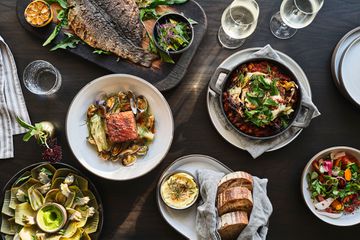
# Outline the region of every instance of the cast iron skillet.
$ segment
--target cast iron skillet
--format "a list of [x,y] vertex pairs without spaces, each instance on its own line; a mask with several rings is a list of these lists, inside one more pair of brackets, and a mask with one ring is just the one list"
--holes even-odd
[[[99,240],[103,226],[103,221],[104,217],[103,208],[102,202],[99,194],[95,186],[90,180],[90,179],[85,176],[78,170],[70,165],[63,163],[54,163],[44,162],[40,162],[28,166],[19,171],[8,181],[3,189],[2,194],[0,199],[1,203],[0,203],[2,207],[4,200],[4,198],[6,190],[10,189],[14,182],[24,173],[42,164],[51,164],[56,169],[63,168],[67,168],[73,171],[78,175],[85,178],[88,182],[89,188],[94,195],[97,201],[99,208],[99,222],[97,231],[94,233],[90,234],[91,239]],[[2,233],[0,233],[1,237],[1,239],[5,240],[5,235]]]
[[[240,62],[232,69],[218,68],[215,72],[210,81],[209,85],[211,89],[218,95],[219,101],[221,108],[222,113],[226,120],[229,125],[241,135],[247,137],[251,139],[259,140],[263,140],[272,139],[282,134],[292,127],[306,128],[310,123],[314,112],[314,108],[302,100],[302,89],[299,87],[298,90],[299,99],[296,104],[294,113],[292,118],[290,121],[288,126],[279,132],[272,135],[266,136],[255,136],[247,134],[241,131],[235,126],[232,124],[225,113],[223,105],[223,98],[222,96],[224,92],[228,82],[234,71],[242,65],[253,62],[266,61],[278,66],[281,71],[291,77],[291,78],[298,86],[300,86],[298,81],[294,73],[282,62],[278,60],[272,58],[264,57],[254,57]],[[302,110],[306,110],[304,118],[297,118],[299,114]],[[221,82],[219,78],[221,74],[225,74],[225,76]]]

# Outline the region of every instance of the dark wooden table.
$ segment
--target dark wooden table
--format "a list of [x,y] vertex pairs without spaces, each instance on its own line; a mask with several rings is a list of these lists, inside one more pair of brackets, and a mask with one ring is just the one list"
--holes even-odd
[[[169,226],[162,218],[157,207],[154,188],[163,169],[180,156],[197,153],[213,156],[235,170],[245,170],[257,176],[269,179],[268,193],[275,209],[271,217],[268,240],[307,239],[356,239],[360,234],[359,226],[340,228],[323,223],[308,210],[302,198],[300,188],[300,178],[304,165],[314,154],[327,147],[342,145],[360,148],[360,111],[343,98],[332,82],[330,70],[330,60],[333,49],[341,37],[360,23],[360,2],[356,0],[327,0],[313,23],[308,27],[299,31],[292,39],[283,41],[272,36],[269,29],[269,20],[272,14],[279,9],[281,1],[259,0],[260,10],[259,24],[256,31],[246,42],[242,48],[263,46],[269,42],[274,48],[286,53],[297,61],[307,74],[312,88],[313,100],[322,113],[296,140],[281,150],[265,154],[254,161],[247,152],[238,149],[223,140],[213,127],[206,110],[206,93],[208,81],[217,66],[227,57],[236,51],[223,50],[219,45],[216,37],[222,11],[231,1],[198,0],[207,12],[209,24],[207,33],[198,52],[181,85],[165,95],[173,111],[175,123],[175,135],[171,150],[162,163],[147,175],[135,180],[126,182],[114,182],[102,179],[86,171],[76,160],[69,149],[64,132],[66,112],[71,101],[75,95],[85,84],[98,77],[110,73],[65,51],[50,52],[36,39],[23,30],[16,19],[15,8],[15,0],[0,0],[0,34],[8,43],[14,54],[20,76],[28,62],[38,59],[43,59],[51,62],[59,69],[63,77],[63,86],[54,97],[39,97],[23,89],[29,112],[33,122],[47,120],[56,123],[64,153],[63,162],[71,164],[86,173],[93,181],[101,194],[105,210],[105,222],[101,239],[182,239],[183,237]],[[15,146],[15,159],[0,160],[0,189],[20,169],[41,159],[40,152],[35,142],[23,143],[20,136],[16,136],[14,140]]]

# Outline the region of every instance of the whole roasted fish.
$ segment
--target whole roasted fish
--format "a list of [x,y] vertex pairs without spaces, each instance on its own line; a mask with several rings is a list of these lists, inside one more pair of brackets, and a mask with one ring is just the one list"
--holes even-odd
[[76,35],[92,47],[106,51],[109,51],[123,58],[150,68],[152,61],[158,57],[140,47],[144,33],[142,24],[139,18],[139,10],[134,0],[67,0],[69,7],[68,19],[69,25]]

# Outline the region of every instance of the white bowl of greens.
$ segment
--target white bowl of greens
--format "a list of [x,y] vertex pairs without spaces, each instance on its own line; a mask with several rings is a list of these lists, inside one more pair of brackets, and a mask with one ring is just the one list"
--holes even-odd
[[323,221],[330,224],[340,226],[350,226],[360,223],[360,150],[354,148],[342,146],[336,146],[324,150],[318,153],[309,161],[305,167],[302,175],[301,190],[306,204],[313,214]]

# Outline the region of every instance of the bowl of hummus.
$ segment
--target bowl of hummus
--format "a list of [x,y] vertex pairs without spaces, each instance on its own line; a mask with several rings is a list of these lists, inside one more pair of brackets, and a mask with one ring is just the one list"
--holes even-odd
[[177,171],[171,173],[164,177],[161,182],[160,189],[160,194],[163,201],[167,206],[173,209],[179,210],[186,209],[194,205],[198,198],[199,194],[199,189],[198,184],[195,177],[191,174],[187,172],[183,171]]

